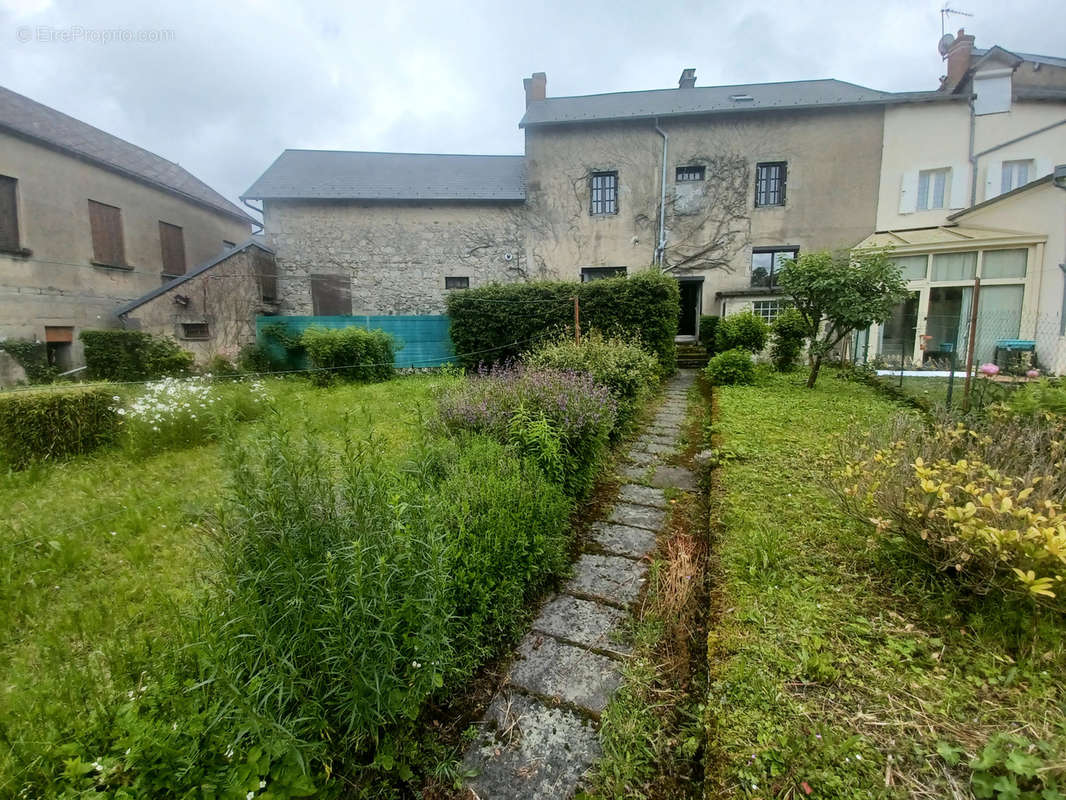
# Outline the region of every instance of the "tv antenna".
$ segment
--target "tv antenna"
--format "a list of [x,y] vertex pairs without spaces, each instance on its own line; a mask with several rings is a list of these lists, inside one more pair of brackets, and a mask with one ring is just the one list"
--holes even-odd
[[945,5],[940,11],[942,26],[942,37],[946,32],[946,26],[947,18],[951,15],[963,16],[972,18],[975,14],[951,8]]

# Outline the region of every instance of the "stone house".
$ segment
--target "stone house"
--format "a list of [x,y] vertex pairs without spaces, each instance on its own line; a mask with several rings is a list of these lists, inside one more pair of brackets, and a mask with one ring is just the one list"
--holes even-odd
[[242,347],[256,340],[256,316],[276,314],[278,309],[276,271],[273,252],[257,235],[145,295],[116,308],[114,313],[124,327],[174,338],[202,364],[217,355],[233,361]]
[[80,364],[79,330],[116,326],[115,307],[137,298],[249,238],[255,220],[177,164],[10,90],[0,88],[0,337],[45,341],[51,361],[64,368]]

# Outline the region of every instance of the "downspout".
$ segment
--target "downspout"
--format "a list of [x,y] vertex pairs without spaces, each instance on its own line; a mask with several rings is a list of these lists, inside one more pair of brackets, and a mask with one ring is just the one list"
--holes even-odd
[[[1060,337],[1066,336],[1066,261],[1058,265],[1063,274],[1063,279],[1064,283],[1063,292],[1062,310],[1060,316]],[[1053,186],[1066,191],[1066,172],[1060,172],[1061,167],[1056,167],[1053,173]]]
[[969,133],[968,156],[971,167],[971,182],[970,201],[969,205],[971,208],[976,204],[976,200],[978,173],[978,160],[975,154],[975,126],[976,122],[975,118],[974,95],[971,93],[969,101]]
[[661,184],[658,232],[658,240],[655,252],[655,262],[661,269],[664,261],[666,241],[665,234],[665,203],[667,183],[668,134],[659,126],[659,119],[655,118],[654,130],[663,138],[662,159]]
[[[258,208],[248,202],[248,198],[241,197],[240,199],[245,206],[261,215],[265,219],[265,214],[263,208]],[[259,227],[259,231],[253,231],[252,235],[265,232],[265,225],[263,222],[259,222],[253,219],[252,222]]]

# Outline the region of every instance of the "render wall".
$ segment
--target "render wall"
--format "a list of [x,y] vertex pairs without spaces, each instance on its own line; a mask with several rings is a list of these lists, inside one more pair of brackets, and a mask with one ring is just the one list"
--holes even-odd
[[450,203],[414,204],[271,200],[263,203],[267,241],[276,252],[282,313],[307,316],[313,313],[310,276],[317,274],[346,275],[351,283],[352,314],[439,314],[445,310],[445,277],[468,277],[471,288],[488,283],[534,279],[540,276],[526,260],[523,245],[523,214],[521,204]]
[[[24,257],[0,253],[0,336],[44,340],[46,326],[74,326],[74,363],[80,363],[80,346],[77,340],[80,329],[114,326],[113,308],[160,286],[163,266],[158,222],[163,221],[183,227],[187,271],[221,253],[224,239],[238,244],[250,236],[250,225],[92,164],[11,135],[0,133],[0,173],[17,179],[20,245],[33,253]],[[120,208],[128,270],[91,265],[93,253],[87,200],[91,199]]]
[[[681,277],[704,277],[702,312],[716,314],[715,292],[750,287],[751,248],[794,245],[802,250],[850,247],[872,232],[876,216],[883,115],[881,108],[746,114],[659,122],[667,137],[666,265]],[[526,130],[529,238],[527,260],[541,271],[563,278],[575,279],[585,266],[625,266],[632,272],[652,264],[657,237],[663,144],[651,121],[640,122],[541,127]],[[783,207],[755,208],[755,164],[782,160],[788,163],[786,201]],[[619,213],[595,217],[589,214],[589,172],[617,169],[619,176]],[[675,183],[676,166],[706,164],[706,180],[700,185]]]

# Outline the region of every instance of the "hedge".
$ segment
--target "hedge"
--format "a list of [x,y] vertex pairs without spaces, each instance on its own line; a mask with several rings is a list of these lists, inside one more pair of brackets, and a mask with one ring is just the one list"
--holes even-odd
[[311,373],[312,380],[321,385],[337,380],[367,381],[371,382],[388,380],[394,375],[394,341],[392,336],[380,330],[371,331],[357,326],[335,329],[328,329],[314,326],[305,330],[299,340],[307,354],[311,367],[317,371]]
[[78,335],[84,346],[84,355],[89,379],[99,380],[126,381],[140,381],[187,374],[193,365],[194,356],[180,347],[173,340],[140,331],[119,329],[103,330],[85,330]]
[[46,343],[23,339],[9,339],[0,343],[0,350],[7,352],[25,371],[27,380],[31,384],[51,383],[60,371],[48,363]]
[[15,392],[0,397],[0,463],[15,469],[21,469],[38,460],[58,459],[87,453],[113,441],[118,431],[118,419],[111,390],[106,387],[78,388]]
[[447,299],[447,312],[451,320],[451,337],[461,364],[468,369],[517,357],[560,332],[573,326],[573,296],[579,298],[582,331],[596,329],[607,335],[619,335],[626,338],[639,337],[645,348],[655,354],[664,373],[672,373],[676,366],[676,337],[680,299],[677,280],[655,270],[648,270],[629,277],[612,278],[585,283],[557,281],[502,285],[498,284],[450,293]]

